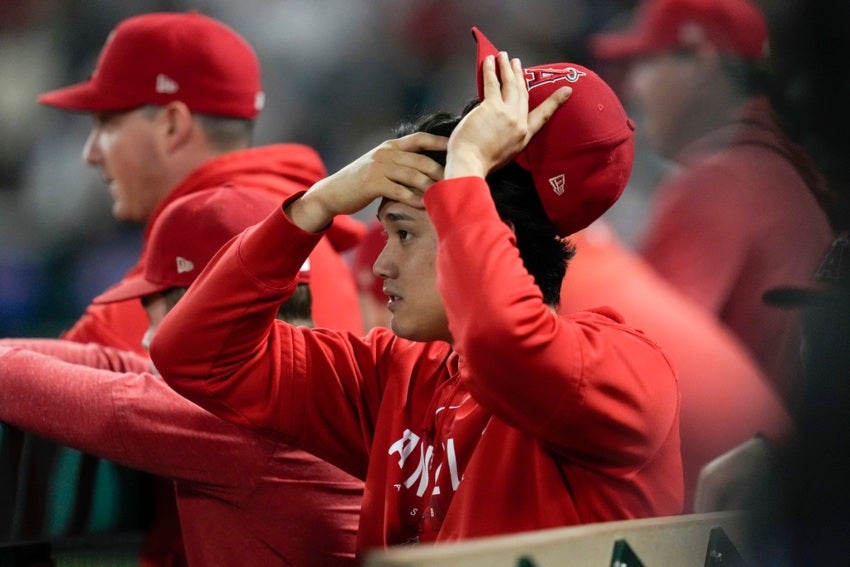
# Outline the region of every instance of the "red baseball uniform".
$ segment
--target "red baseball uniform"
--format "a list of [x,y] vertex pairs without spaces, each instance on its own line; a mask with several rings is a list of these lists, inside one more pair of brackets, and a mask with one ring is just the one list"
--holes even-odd
[[85,345],[61,341],[16,341],[30,347],[58,355],[76,365],[39,353],[0,346],[0,420],[27,431],[132,468],[141,469],[174,480],[187,561],[191,565],[321,566],[354,564],[354,547],[363,483],[309,454],[218,418],[174,392],[162,379],[145,371],[151,366],[147,359],[93,344]]
[[675,514],[682,510],[682,473],[679,440],[679,395],[676,377],[667,358],[651,340],[624,324],[619,315],[608,309],[558,316],[548,306],[521,261],[508,226],[498,218],[486,183],[477,177],[437,182],[424,198],[439,239],[438,280],[455,343],[407,341],[380,327],[363,338],[324,329],[309,330],[273,321],[277,305],[292,293],[297,268],[321,235],[303,232],[278,210],[230,243],[161,325],[150,353],[173,387],[231,421],[272,432],[366,480],[357,551],[414,541],[442,541],[601,521]]

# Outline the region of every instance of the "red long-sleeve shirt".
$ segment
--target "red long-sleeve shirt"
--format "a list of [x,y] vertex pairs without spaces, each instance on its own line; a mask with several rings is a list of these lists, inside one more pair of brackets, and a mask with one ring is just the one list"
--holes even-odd
[[[144,372],[150,361],[93,344],[83,345],[62,341],[15,341],[42,352],[7,347],[14,342],[5,340],[0,349],[0,421],[49,439],[129,467],[141,469],[173,480],[187,557],[189,565],[281,565],[353,565],[362,483],[311,455],[222,420],[175,393],[160,377]],[[45,355],[49,351],[64,360]]]
[[231,421],[283,434],[290,441],[366,479],[357,550],[416,541],[443,541],[600,521],[674,514],[682,510],[682,468],[679,450],[679,395],[675,372],[654,342],[630,328],[610,309],[559,316],[548,307],[521,262],[508,226],[498,218],[484,180],[468,178],[439,182],[428,191],[424,200],[439,237],[438,280],[455,343],[417,343],[396,337],[386,329],[376,329],[364,338],[328,330],[308,330],[274,321],[275,306],[292,292],[298,267],[320,235],[302,232],[278,210],[233,242],[162,323],[152,346],[152,357],[174,388]]

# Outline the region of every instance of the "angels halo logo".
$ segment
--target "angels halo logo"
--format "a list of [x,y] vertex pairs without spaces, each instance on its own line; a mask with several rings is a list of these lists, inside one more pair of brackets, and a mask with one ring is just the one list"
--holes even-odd
[[539,68],[525,69],[527,88],[530,91],[539,86],[561,80],[571,83],[576,83],[582,76],[586,76],[586,73],[573,67],[566,67],[564,68]]

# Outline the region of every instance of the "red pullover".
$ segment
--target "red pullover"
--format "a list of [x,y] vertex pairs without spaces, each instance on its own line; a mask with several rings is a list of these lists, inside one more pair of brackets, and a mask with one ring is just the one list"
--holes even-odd
[[292,293],[298,266],[321,236],[300,231],[280,209],[230,243],[160,326],[150,353],[173,387],[228,420],[274,433],[366,480],[357,551],[415,541],[443,541],[602,521],[676,514],[682,510],[683,479],[679,443],[679,393],[675,374],[659,347],[608,309],[557,316],[548,306],[521,261],[508,226],[498,218],[486,183],[477,177],[439,182],[426,193],[425,203],[439,237],[438,280],[455,343],[407,341],[380,327],[363,338],[329,330],[300,328],[274,321],[276,305]]
[[[269,195],[270,211],[296,192],[305,190],[327,174],[323,164],[314,150],[306,146],[294,144],[279,144],[227,153],[204,164],[170,192],[147,221],[142,252],[137,264],[127,272],[124,278],[143,273],[151,228],[163,209],[176,199],[191,193],[229,185],[242,190]],[[341,217],[336,220],[325,241],[319,244],[311,258],[311,290],[313,297],[313,314],[316,325],[348,330],[358,334],[363,332],[356,287],[351,271],[340,253],[354,246],[365,233],[365,226],[351,217]],[[77,342],[92,342],[145,354],[140,342],[148,326],[148,319],[138,300],[101,305],[90,305],[73,327],[63,334],[63,338]]]

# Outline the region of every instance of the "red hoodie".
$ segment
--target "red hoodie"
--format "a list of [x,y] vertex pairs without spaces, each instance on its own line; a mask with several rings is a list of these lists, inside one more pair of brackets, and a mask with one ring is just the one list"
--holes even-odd
[[509,227],[499,219],[484,179],[467,178],[438,182],[426,193],[425,204],[438,236],[437,280],[455,343],[407,341],[380,327],[363,338],[325,329],[303,329],[274,320],[277,304],[293,292],[298,266],[319,237],[296,228],[280,209],[235,239],[209,265],[159,328],[150,350],[154,361],[172,387],[228,420],[280,434],[293,443],[366,480],[357,551],[415,541],[445,541],[602,521],[678,514],[682,508],[682,469],[679,438],[679,391],[672,365],[653,341],[631,328],[612,310],[604,309],[559,316],[549,308],[521,261]]
[[[163,209],[176,199],[194,192],[230,185],[237,189],[268,194],[271,209],[296,192],[305,190],[327,174],[319,155],[310,147],[294,144],[278,144],[227,153],[205,163],[170,192],[147,221],[142,252],[137,264],[127,272],[126,278],[143,272],[151,228]],[[319,245],[311,259],[311,290],[313,297],[313,312],[316,325],[362,333],[363,329],[354,278],[349,267],[340,253],[356,245],[365,233],[365,225],[350,217],[343,217],[335,220],[325,242]],[[77,342],[91,342],[144,354],[140,341],[148,327],[148,319],[139,301],[135,300],[103,305],[89,305],[84,314],[62,337]]]

